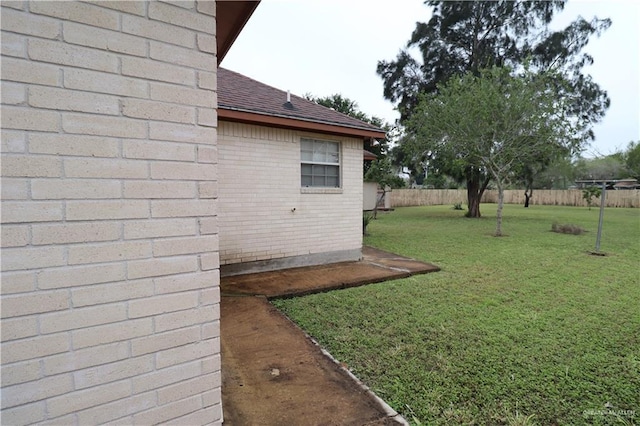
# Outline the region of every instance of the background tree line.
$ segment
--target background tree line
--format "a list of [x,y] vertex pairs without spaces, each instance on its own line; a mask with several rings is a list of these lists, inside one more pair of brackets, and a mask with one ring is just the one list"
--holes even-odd
[[412,183],[436,187],[464,186],[467,190],[467,217],[480,217],[480,200],[484,191],[491,185],[501,191],[516,187],[525,188],[526,206],[534,188],[567,188],[577,179],[618,179],[638,176],[638,142],[631,142],[626,150],[593,159],[582,158],[581,154],[594,138],[592,126],[603,118],[610,104],[607,94],[584,69],[594,61],[584,49],[592,37],[597,37],[612,25],[609,19],[579,17],[564,28],[557,30],[551,28],[552,19],[565,7],[565,0],[541,1],[430,1],[424,3],[432,9],[432,17],[426,22],[418,22],[407,44],[393,60],[381,60],[376,68],[383,81],[383,96],[396,105],[401,117],[393,126],[359,112],[356,103],[337,95],[326,98],[309,98],[355,117],[394,130],[380,145],[379,158],[367,172],[381,180],[401,169],[409,172]]

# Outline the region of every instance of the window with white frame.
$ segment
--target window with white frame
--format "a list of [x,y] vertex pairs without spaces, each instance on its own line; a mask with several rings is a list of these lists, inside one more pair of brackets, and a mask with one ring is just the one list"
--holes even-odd
[[302,187],[315,187],[336,188],[340,188],[340,144],[337,142],[303,138],[301,141],[301,181]]

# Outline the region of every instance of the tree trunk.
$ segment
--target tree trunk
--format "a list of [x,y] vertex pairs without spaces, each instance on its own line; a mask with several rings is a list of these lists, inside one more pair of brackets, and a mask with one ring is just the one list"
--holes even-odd
[[378,198],[376,193],[376,201],[373,212],[373,219],[377,219],[378,206],[381,201],[385,198],[386,192],[386,185],[383,189],[382,195]]
[[502,217],[504,201],[504,190],[502,185],[498,185],[498,203],[496,219],[496,227],[495,236],[499,237],[503,235],[502,232]]
[[480,176],[475,176],[467,179],[467,188],[468,210],[466,216],[472,218],[481,218],[480,207],[480,201],[483,194],[489,182],[488,178],[481,182]]
[[479,193],[480,183],[478,177],[474,177],[467,180],[467,188],[468,208],[467,217],[474,218],[481,218],[480,207],[480,198]]
[[527,208],[529,207],[530,197],[531,199],[532,193],[532,188],[527,188],[524,193],[525,198],[525,202],[524,207]]

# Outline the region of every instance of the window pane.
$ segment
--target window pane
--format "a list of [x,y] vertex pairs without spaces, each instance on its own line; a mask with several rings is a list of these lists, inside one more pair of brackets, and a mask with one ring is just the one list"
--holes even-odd
[[338,142],[307,139],[301,139],[301,162],[305,163],[301,165],[301,182],[302,186],[327,187],[340,187],[340,172],[339,168],[340,160],[340,147]]
[[339,143],[330,142],[328,143],[327,144],[327,158],[326,162],[334,163],[338,164],[339,162]]
[[313,161],[318,162],[325,162],[326,160],[326,144],[321,142],[314,142],[313,159]]
[[301,167],[301,176],[302,186],[304,187],[308,186],[312,186],[312,165],[306,164],[302,164]]
[[325,166],[319,165],[313,165],[312,168],[312,174],[314,177],[317,176],[324,176],[325,172]]

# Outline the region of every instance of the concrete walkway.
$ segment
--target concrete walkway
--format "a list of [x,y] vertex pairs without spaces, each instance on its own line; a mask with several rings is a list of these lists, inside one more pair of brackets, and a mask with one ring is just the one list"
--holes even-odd
[[300,329],[270,304],[268,298],[289,297],[395,279],[440,270],[435,266],[375,249],[366,247],[363,251],[364,260],[359,261],[221,278],[221,338],[223,385],[222,390],[225,425],[384,425],[404,424],[404,420],[359,382],[346,370],[328,356]]

